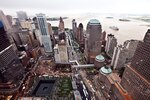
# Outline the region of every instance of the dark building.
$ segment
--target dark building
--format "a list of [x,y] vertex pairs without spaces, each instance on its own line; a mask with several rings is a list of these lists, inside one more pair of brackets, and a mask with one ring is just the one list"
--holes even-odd
[[84,51],[85,45],[84,47],[85,43],[85,41],[84,43],[85,39],[84,34],[83,25],[84,24],[80,23],[77,30],[77,34],[76,39],[77,37],[77,42],[79,43],[81,51],[84,52]]
[[132,96],[133,100],[149,100],[150,98],[150,29],[149,29],[146,34],[143,41],[144,42],[140,41],[139,43],[133,57],[130,65],[125,68],[127,69],[125,69],[121,83],[122,86],[128,91],[131,96]]
[[14,95],[19,89],[21,85],[23,77],[24,71],[24,69],[17,56],[13,49],[13,48],[9,41],[6,33],[4,29],[3,23],[0,21],[0,99],[3,100],[3,98],[1,98],[2,95],[6,96],[10,95]]
[[[3,25],[1,21],[0,22],[0,51],[4,50],[4,49],[10,45],[9,40],[6,33]],[[4,33],[5,33],[5,34],[4,35]]]
[[59,26],[59,30],[60,32],[64,32],[64,22],[62,17],[60,17]]
[[77,30],[77,24],[74,18],[72,21],[72,27],[73,33],[73,37],[76,38]]
[[113,57],[113,53],[115,48],[117,45],[117,39],[113,36],[115,35],[109,34],[108,33],[107,38],[106,47],[105,48],[106,54],[112,58]]

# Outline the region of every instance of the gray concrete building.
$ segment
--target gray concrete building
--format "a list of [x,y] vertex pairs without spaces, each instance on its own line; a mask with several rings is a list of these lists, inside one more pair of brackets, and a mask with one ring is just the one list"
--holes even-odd
[[107,36],[107,40],[105,48],[106,54],[112,58],[114,50],[114,49],[117,45],[117,39],[113,36],[115,35],[109,34]]
[[128,57],[128,49],[127,49],[121,45],[120,45],[116,47],[115,47],[112,59],[111,66],[113,66],[113,69],[119,69],[123,67],[124,67],[124,65],[126,61],[126,60]]
[[128,40],[124,42],[124,47],[128,49],[128,60],[130,61],[132,58],[136,50],[137,46],[139,42],[139,40]]
[[77,23],[75,19],[72,20],[72,24],[73,36],[74,38],[78,38],[76,37],[77,35],[76,36],[77,32]]

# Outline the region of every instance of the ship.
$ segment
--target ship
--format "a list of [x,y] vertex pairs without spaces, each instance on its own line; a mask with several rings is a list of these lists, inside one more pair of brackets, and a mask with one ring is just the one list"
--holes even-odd
[[115,26],[111,26],[108,28],[118,31],[119,29],[119,28]]
[[127,22],[131,20],[127,19],[119,19],[119,21],[127,21]]
[[113,17],[107,17],[105,18],[112,19],[113,19]]

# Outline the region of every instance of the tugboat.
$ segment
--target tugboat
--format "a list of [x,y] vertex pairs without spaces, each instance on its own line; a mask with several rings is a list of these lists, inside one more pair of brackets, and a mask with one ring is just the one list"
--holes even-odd
[[109,28],[114,30],[117,31],[119,30],[119,28],[115,26],[110,26]]

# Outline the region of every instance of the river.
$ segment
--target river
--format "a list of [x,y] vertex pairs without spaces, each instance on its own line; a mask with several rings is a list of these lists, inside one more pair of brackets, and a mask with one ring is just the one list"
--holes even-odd
[[[145,22],[138,20],[130,19],[130,21],[129,22],[121,21],[117,20],[120,18],[118,17],[113,17],[112,19],[108,18],[107,19],[105,15],[92,15],[88,16],[79,16],[69,17],[68,19],[64,19],[65,28],[72,28],[72,19],[76,19],[77,25],[79,25],[79,23],[82,23],[84,27],[85,31],[86,29],[87,24],[90,19],[98,19],[100,22],[102,26],[102,30],[105,31],[106,31],[107,34],[114,34],[117,39],[118,43],[119,44],[123,44],[124,41],[132,39],[142,40],[148,28],[149,30],[150,28],[150,27],[149,27],[145,25],[150,25],[150,23]],[[52,26],[58,26],[59,22],[60,21],[48,21],[50,22]],[[116,31],[109,28],[111,26],[117,26],[119,29],[119,31]]]

